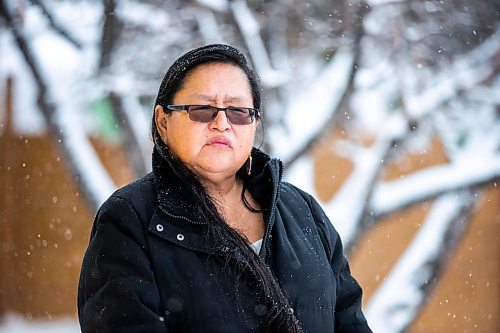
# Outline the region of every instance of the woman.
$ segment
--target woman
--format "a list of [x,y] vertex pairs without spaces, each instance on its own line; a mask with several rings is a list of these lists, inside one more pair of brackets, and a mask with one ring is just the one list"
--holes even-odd
[[281,163],[252,147],[257,127],[261,120],[261,90],[256,76],[241,53],[235,48],[225,45],[207,45],[184,54],[169,68],[161,84],[155,106],[152,125],[154,148],[152,159],[153,172],[115,192],[102,206],[96,216],[89,246],[84,258],[80,280],[78,298],[79,319],[83,332],[370,332],[361,310],[361,289],[350,273],[338,235],[316,201],[309,195],[281,180],[282,170]]

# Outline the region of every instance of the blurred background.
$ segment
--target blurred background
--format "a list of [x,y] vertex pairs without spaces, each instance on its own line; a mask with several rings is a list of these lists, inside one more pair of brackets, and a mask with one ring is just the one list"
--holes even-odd
[[218,41],[240,47],[250,58],[264,85],[264,133],[260,133],[255,144],[285,163],[285,178],[317,197],[342,237],[353,273],[364,289],[364,311],[374,332],[500,332],[500,11],[499,0],[318,0],[314,1],[284,0],[122,0],[0,0],[0,332],[80,332],[76,316],[76,292],[80,267],[94,215],[100,204],[117,188],[150,171],[151,143],[149,129],[154,99],[163,75],[174,59],[191,48]]

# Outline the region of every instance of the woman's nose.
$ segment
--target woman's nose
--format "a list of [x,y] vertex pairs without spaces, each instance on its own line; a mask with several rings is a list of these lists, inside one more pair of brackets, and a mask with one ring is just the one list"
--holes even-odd
[[219,110],[210,124],[210,127],[216,129],[220,131],[224,131],[230,127],[229,121],[225,112],[226,111]]

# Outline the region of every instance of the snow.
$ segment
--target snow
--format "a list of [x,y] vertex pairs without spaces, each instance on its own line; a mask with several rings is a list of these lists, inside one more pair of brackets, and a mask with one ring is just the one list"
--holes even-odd
[[[102,204],[112,193],[116,188],[101,162],[88,138],[87,133],[76,115],[80,113],[74,111],[70,98],[60,102],[60,109],[58,109],[54,119],[60,129],[61,139],[68,151],[69,157],[78,168],[83,184],[88,186],[94,199],[98,205]],[[60,112],[61,108],[67,111],[72,110],[72,112]]]
[[381,162],[387,151],[391,141],[381,140],[369,149],[360,149],[360,153],[356,154],[354,168],[351,174],[331,201],[323,206],[328,216],[332,216],[335,220],[335,225],[341,237],[344,244],[347,245],[352,242],[359,228],[358,224],[364,212],[361,208],[365,205],[371,190],[371,185],[375,180],[380,169]]
[[[88,139],[86,129],[81,126],[82,122],[81,116],[85,113],[85,106],[75,103],[73,90],[75,79],[80,79],[88,74],[89,68],[94,68],[98,59],[97,52],[97,47],[92,48],[94,56],[89,56],[89,53],[82,53],[61,40],[61,38],[48,30],[43,30],[34,40],[32,47],[41,61],[38,65],[45,81],[50,83],[47,93],[49,101],[53,102],[55,107],[52,119],[60,130],[60,139],[77,167],[84,184],[89,187],[93,196],[98,203],[103,203],[116,188],[99,159],[93,147]],[[86,64],[84,67],[79,64]]]
[[147,117],[145,112],[141,112],[142,106],[138,102],[136,98],[129,97],[125,97],[124,102],[123,110],[125,115],[128,119],[128,122],[131,126],[132,132],[134,133],[135,139],[139,142],[141,150],[142,159],[145,166],[148,171],[152,170],[151,169],[151,162],[152,144],[150,138],[150,122],[151,120]]
[[227,43],[222,36],[221,30],[215,17],[212,13],[207,11],[199,14],[195,16],[199,26],[203,27],[200,31],[204,39],[206,44],[219,43]]
[[214,10],[223,12],[227,11],[228,5],[228,1],[226,0],[197,0],[197,2],[205,6]]
[[466,56],[458,57],[450,69],[430,78],[426,88],[422,93],[409,95],[407,102],[407,106],[409,113],[416,117],[421,117],[421,113],[427,113],[432,110],[451,99],[462,91],[467,91],[476,86],[482,81],[487,79],[491,73],[491,68],[489,64],[489,59],[494,59],[500,50],[500,45],[494,36],[486,40],[481,45],[470,52]]
[[[0,79],[1,77],[4,85],[6,77],[13,77],[13,110],[23,110],[23,112],[13,112],[12,117],[12,123],[14,131],[18,133],[23,133],[27,135],[35,135],[43,133],[46,129],[45,121],[40,113],[37,109],[32,106],[36,104],[36,91],[33,85],[33,79],[25,62],[19,50],[13,44],[13,37],[5,30],[0,30],[0,50],[2,50],[2,55],[0,63]],[[1,92],[7,92],[3,88]]]
[[[66,33],[70,33],[72,38],[78,41],[84,49],[81,51],[85,52],[85,48],[98,42],[99,40],[102,24],[101,14],[103,10],[103,5],[101,2],[87,1],[69,2],[65,1],[44,1],[44,4],[48,9],[59,26],[64,29]],[[83,63],[79,65],[86,65]]]
[[77,333],[81,331],[77,320],[68,318],[47,320],[27,320],[20,316],[11,314],[3,317],[0,323],[0,333],[72,333]]
[[370,206],[375,216],[381,216],[405,207],[411,203],[418,202],[434,197],[442,193],[471,186],[475,184],[485,183],[496,178],[500,177],[500,159],[496,158],[481,158],[481,156],[476,156],[475,163],[462,163],[441,165],[424,170],[412,173],[412,174],[394,182],[381,183],[376,187],[372,201]]
[[[113,191],[115,187],[88,139],[86,129],[80,124],[84,123],[80,117],[86,112],[73,96],[77,81],[89,74],[89,69],[93,67],[91,62],[97,60],[97,47],[89,47],[87,52],[79,52],[74,46],[65,42],[62,37],[46,27],[41,11],[29,7],[26,14],[30,19],[19,33],[26,41],[32,41],[28,45],[32,54],[36,54],[33,61],[42,79],[47,85],[46,98],[47,102],[52,104],[52,114],[47,115],[49,121],[53,123],[59,130],[58,141],[67,152],[69,157],[85,185],[96,202],[101,203],[105,201]],[[14,112],[14,128],[21,131],[25,128],[20,126],[34,127],[30,119],[19,119],[18,117],[35,110],[40,114],[36,102],[38,93],[37,88],[27,67],[23,68],[12,58],[24,59],[19,53],[12,53],[8,61],[13,64],[17,74],[16,78],[28,83],[20,89],[16,89],[14,105],[16,111],[19,107],[25,105],[27,112]],[[15,50],[13,38],[1,38],[7,42],[9,49]],[[33,104],[26,105],[26,100]],[[28,100],[24,95],[28,95]]]
[[315,191],[314,181],[313,177],[307,176],[314,174],[314,162],[310,156],[305,153],[302,157],[297,160],[289,167],[285,170],[283,178],[286,181],[298,187],[304,191],[308,193],[313,194],[317,191]]
[[261,37],[260,36],[260,27],[244,0],[235,0],[230,2],[230,7],[233,13],[233,15],[241,31],[247,47],[250,53],[257,72],[264,87],[269,88],[280,86],[290,80],[290,76],[288,72],[284,70],[277,70],[273,68]]
[[442,252],[441,248],[447,244],[447,234],[452,224],[457,221],[464,207],[470,204],[471,198],[467,192],[452,192],[439,198],[434,204],[428,216],[412,242],[400,257],[390,273],[372,297],[365,311],[366,317],[374,333],[401,333],[412,322],[423,301],[422,287],[428,283],[431,278],[430,266]]
[[158,10],[158,8],[141,2],[126,0],[122,0],[117,3],[115,13],[122,20],[139,26],[146,25],[148,29],[155,31],[164,29],[170,22],[170,17],[167,12]]
[[[325,124],[325,120],[329,119],[337,108],[345,91],[352,66],[353,56],[351,51],[337,51],[334,57],[324,69],[316,77],[305,84],[295,92],[290,98],[287,109],[283,127],[270,129],[267,133],[270,137],[269,142],[273,143],[272,150],[272,154],[284,161],[288,160],[305,146],[308,142]],[[293,145],[289,144],[293,141]]]

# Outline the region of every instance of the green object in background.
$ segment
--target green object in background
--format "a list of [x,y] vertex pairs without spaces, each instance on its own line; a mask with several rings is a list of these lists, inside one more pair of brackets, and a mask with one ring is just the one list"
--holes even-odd
[[458,147],[462,148],[466,145],[467,139],[467,134],[462,131],[458,136],[456,140],[456,143]]
[[90,108],[92,111],[95,117],[97,125],[97,131],[100,138],[107,142],[114,143],[119,142],[120,134],[118,122],[114,114],[113,107],[108,97],[102,97],[101,99],[95,100],[90,104]]

